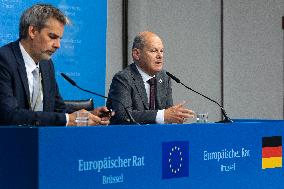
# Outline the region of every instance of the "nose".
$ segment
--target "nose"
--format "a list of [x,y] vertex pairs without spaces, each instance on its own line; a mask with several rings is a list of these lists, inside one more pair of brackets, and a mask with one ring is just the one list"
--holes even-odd
[[158,51],[157,56],[157,58],[162,59],[163,57],[163,52]]
[[60,48],[60,39],[58,38],[57,40],[56,38],[53,44],[53,47],[57,48],[56,49]]

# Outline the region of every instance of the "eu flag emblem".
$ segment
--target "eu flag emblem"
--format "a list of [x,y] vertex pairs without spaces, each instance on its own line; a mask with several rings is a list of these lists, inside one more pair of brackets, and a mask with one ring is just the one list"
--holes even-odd
[[188,177],[189,173],[189,145],[188,141],[173,141],[171,142],[163,142],[162,145],[162,178],[165,179],[175,178],[184,177]]

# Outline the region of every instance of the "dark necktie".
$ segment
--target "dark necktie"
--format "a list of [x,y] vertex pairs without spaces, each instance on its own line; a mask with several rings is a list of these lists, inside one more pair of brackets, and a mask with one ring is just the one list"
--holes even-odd
[[149,105],[149,109],[151,110],[155,110],[155,106],[156,92],[156,78],[154,77],[150,79],[146,82],[148,82],[150,86],[150,92]]

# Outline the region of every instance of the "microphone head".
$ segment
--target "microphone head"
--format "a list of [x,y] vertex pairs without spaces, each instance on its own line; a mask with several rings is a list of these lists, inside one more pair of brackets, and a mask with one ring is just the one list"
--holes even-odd
[[172,79],[178,83],[180,83],[180,80],[176,77],[170,73],[168,72],[165,73]]
[[63,73],[61,73],[61,76],[67,81],[74,86],[77,86],[76,82],[74,81],[65,74]]

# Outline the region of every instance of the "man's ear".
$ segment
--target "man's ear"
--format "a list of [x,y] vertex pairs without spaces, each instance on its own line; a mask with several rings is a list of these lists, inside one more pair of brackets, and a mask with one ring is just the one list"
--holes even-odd
[[28,28],[28,33],[30,38],[33,39],[34,39],[38,32],[38,29],[34,26],[30,25]]
[[132,56],[134,60],[139,61],[140,59],[140,49],[134,48],[132,51]]

